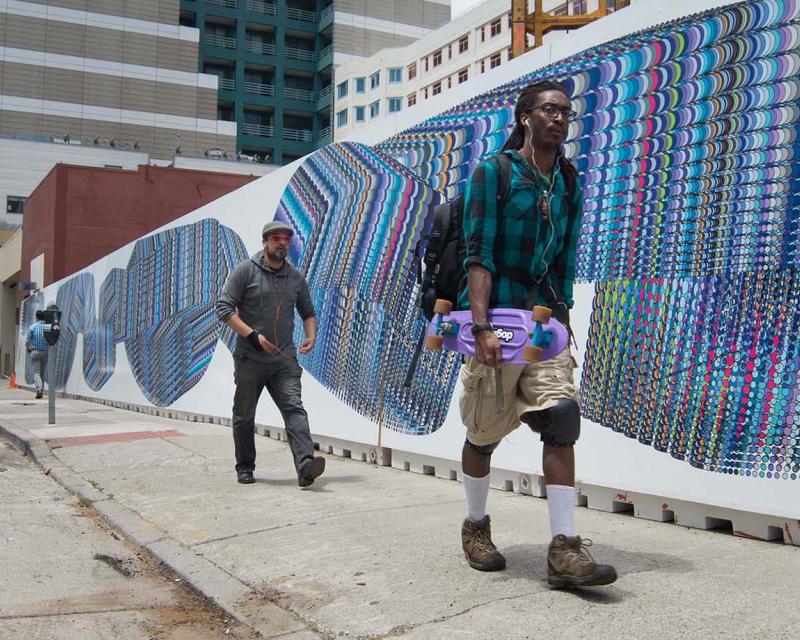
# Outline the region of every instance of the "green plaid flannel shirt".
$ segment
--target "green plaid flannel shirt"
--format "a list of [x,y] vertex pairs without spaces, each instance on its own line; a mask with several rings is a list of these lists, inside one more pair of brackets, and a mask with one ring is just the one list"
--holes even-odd
[[[468,182],[465,195],[463,228],[466,242],[465,271],[473,264],[479,264],[493,275],[490,308],[510,308],[527,309],[536,304],[552,307],[552,299],[543,295],[542,287],[532,293],[526,284],[508,276],[507,272],[528,274],[537,279],[546,274],[545,280],[555,285],[560,300],[572,309],[577,245],[584,203],[580,183],[576,185],[574,201],[569,204],[566,183],[556,163],[553,194],[550,200],[550,222],[542,218],[540,204],[544,189],[543,179],[528,164],[518,151],[505,151],[512,158],[510,191],[502,213],[497,210],[498,173],[495,160],[484,161],[476,169]],[[465,277],[459,295],[459,309],[470,309]]]

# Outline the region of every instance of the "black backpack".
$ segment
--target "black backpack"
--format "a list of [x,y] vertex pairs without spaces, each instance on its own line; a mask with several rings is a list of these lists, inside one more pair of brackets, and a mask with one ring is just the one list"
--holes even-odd
[[[450,300],[456,308],[459,290],[466,275],[463,266],[466,250],[463,232],[464,194],[453,200],[434,206],[432,227],[417,275],[421,285],[419,305],[429,322],[433,317],[433,309],[437,299]],[[505,154],[501,154],[491,159],[497,164],[498,178],[497,209],[501,212],[510,192],[511,178],[511,158]],[[574,197],[577,184],[577,171],[571,163],[560,155],[558,159],[560,169],[565,178],[567,192],[570,202]],[[513,279],[524,279],[527,286],[535,283],[530,275],[508,273]],[[419,248],[416,254],[419,261]]]

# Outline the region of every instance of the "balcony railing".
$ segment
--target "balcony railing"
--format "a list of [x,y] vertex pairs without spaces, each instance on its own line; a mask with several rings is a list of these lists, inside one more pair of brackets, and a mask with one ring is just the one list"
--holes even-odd
[[329,126],[320,130],[320,134],[319,135],[320,141],[329,141],[331,136],[331,127]]
[[332,3],[324,9],[321,13],[320,15],[320,19],[323,20],[334,12],[335,3]]
[[310,22],[317,22],[317,14],[314,12],[295,8],[291,7],[286,7],[286,14],[288,18],[295,20]]
[[288,58],[310,62],[316,62],[317,58],[316,52],[312,50],[300,49],[292,47],[285,47],[285,56]]
[[245,123],[242,126],[242,132],[247,135],[262,137],[273,137],[274,133],[274,126]]
[[305,142],[312,142],[312,133],[310,130],[302,129],[283,128],[283,139],[290,141]]
[[334,85],[328,85],[325,87],[320,91],[319,98],[322,99],[326,98],[332,94],[333,86]]
[[231,91],[235,91],[235,80],[230,78],[218,77],[218,88],[222,90]]
[[246,7],[248,11],[265,15],[270,15],[274,16],[277,15],[277,5],[273,3],[262,0],[247,0],[247,3]]
[[207,0],[207,4],[211,5],[234,9],[238,8],[238,0]]
[[333,50],[333,45],[331,44],[320,51],[319,58],[320,60],[324,59],[328,55],[332,54]]
[[237,46],[235,37],[231,37],[223,36],[211,33],[206,33],[204,37],[206,44],[217,47],[227,49],[236,49]]
[[276,51],[276,47],[274,44],[261,42],[256,40],[247,40],[245,43],[245,50],[249,52],[265,55],[275,55]]
[[274,85],[263,83],[248,81],[244,81],[244,90],[246,93],[264,96],[275,96],[275,89]]
[[313,102],[315,94],[313,91],[288,87],[284,89],[283,94],[286,98],[298,100],[306,102]]

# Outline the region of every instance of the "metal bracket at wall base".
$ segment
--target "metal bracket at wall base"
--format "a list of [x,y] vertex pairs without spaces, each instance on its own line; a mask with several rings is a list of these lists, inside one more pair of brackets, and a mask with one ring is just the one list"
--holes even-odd
[[765,541],[781,540],[786,544],[800,546],[800,520],[766,514],[759,514],[723,507],[661,497],[649,494],[621,490],[578,482],[576,486],[581,504],[591,509],[614,513],[622,513],[629,512],[636,517],[659,522],[673,522],[678,525],[701,530],[725,530],[736,536]]
[[[392,450],[389,448],[312,434],[312,439],[319,451],[325,453],[381,466],[391,466]],[[257,425],[257,432],[268,437],[286,442],[285,429],[278,427]]]

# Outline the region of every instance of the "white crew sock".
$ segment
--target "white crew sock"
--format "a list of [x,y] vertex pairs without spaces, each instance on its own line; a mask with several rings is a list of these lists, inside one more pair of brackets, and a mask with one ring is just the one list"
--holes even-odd
[[467,504],[467,518],[474,523],[479,522],[485,518],[486,514],[486,508],[490,479],[490,474],[480,478],[475,478],[463,473],[463,480]]
[[576,503],[576,492],[574,487],[561,485],[546,485],[546,491],[550,523],[551,533],[552,537],[562,534],[569,537],[574,536],[574,515]]

